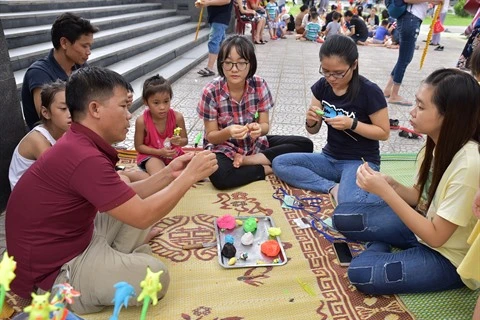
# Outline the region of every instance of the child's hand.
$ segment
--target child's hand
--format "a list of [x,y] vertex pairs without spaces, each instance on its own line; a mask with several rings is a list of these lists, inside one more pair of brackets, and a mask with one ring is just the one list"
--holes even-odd
[[174,149],[161,148],[163,149],[159,149],[159,155],[165,158],[167,158],[169,159],[174,157],[177,153],[178,152]]
[[170,138],[170,141],[172,145],[177,145],[177,146],[181,144],[181,141],[182,137],[178,135],[175,135]]
[[249,132],[247,127],[246,126],[236,125],[232,125],[228,127],[228,128],[230,135],[231,138],[238,139],[243,139],[247,136],[248,132]]
[[261,127],[259,123],[254,122],[246,125],[246,126],[250,133],[251,138],[255,140],[256,139],[261,136]]
[[196,8],[200,8],[200,7],[204,6],[204,1],[202,0],[196,0],[195,2],[195,6]]
[[326,118],[325,121],[327,124],[338,130],[346,130],[351,128],[352,126],[353,119],[349,117],[345,116],[336,116],[338,117],[330,118]]

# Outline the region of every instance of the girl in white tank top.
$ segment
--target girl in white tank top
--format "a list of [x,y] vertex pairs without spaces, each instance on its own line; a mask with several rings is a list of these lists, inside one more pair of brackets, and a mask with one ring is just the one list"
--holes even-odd
[[71,123],[71,116],[69,111],[65,102],[65,83],[59,80],[53,83],[44,85],[41,92],[41,105],[40,115],[41,123],[30,131],[20,142],[15,149],[12,158],[9,169],[9,178],[12,191],[20,178],[27,169],[67,131]]

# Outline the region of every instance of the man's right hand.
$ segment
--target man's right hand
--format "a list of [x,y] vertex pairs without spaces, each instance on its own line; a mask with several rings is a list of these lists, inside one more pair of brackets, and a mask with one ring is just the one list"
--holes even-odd
[[183,174],[194,177],[195,181],[196,182],[208,177],[215,172],[218,168],[217,160],[215,153],[208,150],[204,150],[195,154],[185,169]]

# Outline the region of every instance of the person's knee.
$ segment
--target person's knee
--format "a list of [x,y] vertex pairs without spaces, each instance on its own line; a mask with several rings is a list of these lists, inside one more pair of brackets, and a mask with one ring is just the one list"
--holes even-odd
[[221,190],[225,190],[233,187],[230,181],[229,180],[231,179],[227,179],[225,175],[213,175],[209,177],[209,178],[212,184],[216,189]]
[[[402,281],[404,281],[404,267],[402,261],[396,261],[386,262],[381,270],[375,270],[375,266],[366,262],[361,256],[353,260],[348,270],[348,276],[351,283],[361,292],[372,295],[387,294],[391,291],[388,289]],[[379,276],[375,278],[375,272],[382,272]]]
[[301,146],[304,151],[305,149],[305,152],[309,152],[309,153],[313,152],[314,148],[314,145],[311,139],[305,137],[301,137],[299,143]]
[[163,271],[160,276],[160,283],[162,287],[161,291],[157,292],[157,296],[159,299],[163,298],[168,290],[170,282],[170,277],[169,272],[165,265],[158,259],[152,256],[151,258],[153,258],[147,263],[149,264],[145,268],[149,267],[150,269],[153,273],[157,273],[161,271]]
[[[363,214],[354,212],[348,213],[344,213],[334,212],[332,219],[335,229],[342,233],[362,232],[366,230],[366,226],[365,226]],[[342,205],[338,205],[340,206],[336,208],[338,208]]]

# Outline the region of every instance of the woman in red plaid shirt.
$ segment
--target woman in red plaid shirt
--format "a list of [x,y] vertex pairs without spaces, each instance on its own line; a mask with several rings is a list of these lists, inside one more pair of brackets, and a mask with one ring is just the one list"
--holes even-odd
[[257,64],[253,43],[244,36],[234,35],[223,42],[219,52],[217,68],[220,76],[205,86],[197,110],[200,117],[204,119],[205,130],[204,137],[204,147],[211,146],[212,151],[216,153],[219,169],[209,177],[213,185],[219,189],[226,189],[241,186],[254,181],[265,179],[266,175],[272,173],[271,164],[274,158],[279,155],[292,152],[313,152],[313,144],[311,140],[305,137],[297,136],[277,136],[267,135],[269,128],[269,111],[274,105],[271,93],[265,80],[255,75]]

